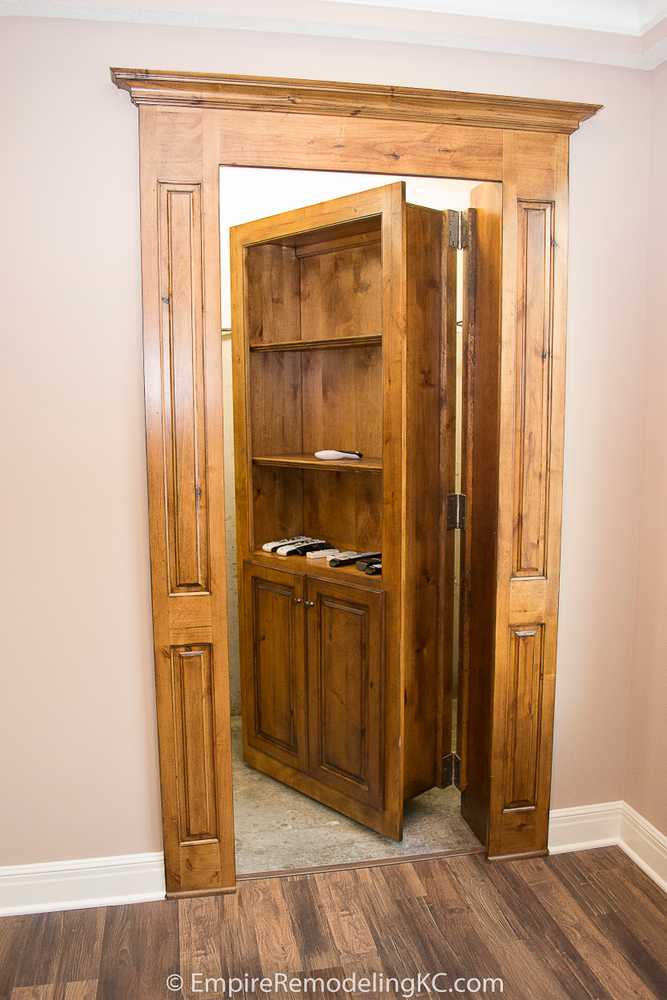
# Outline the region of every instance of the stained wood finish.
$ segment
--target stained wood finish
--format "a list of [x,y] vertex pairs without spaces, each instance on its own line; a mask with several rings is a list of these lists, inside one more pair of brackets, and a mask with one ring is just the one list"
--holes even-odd
[[[497,580],[495,603],[495,667],[491,731],[489,855],[493,857],[546,849],[552,757],[562,493],[566,302],[568,140],[564,137],[513,132],[504,134],[504,171],[502,225],[503,270],[498,469]],[[505,800],[518,774],[522,785],[534,775],[535,784],[533,802],[517,809]],[[524,632],[530,656],[517,658],[517,636]]]
[[623,997],[663,998],[667,991],[667,904],[665,895],[617,847],[491,866],[478,855],[240,883],[238,894],[8,918],[0,920],[0,995],[16,1000],[35,998],[78,1000],[166,996],[166,975],[178,973],[185,978],[184,998],[203,995],[191,990],[193,972],[214,978],[271,975],[275,970],[299,976],[337,977],[371,975],[375,971],[402,979],[423,972],[446,972],[445,988],[453,988],[456,977],[501,977],[504,997],[531,1000],[536,996],[559,1000],[610,1000]]
[[191,107],[260,109],[270,111],[402,120],[431,123],[453,122],[465,125],[571,133],[600,109],[600,105],[389,86],[232,75],[181,73],[115,68],[110,71],[115,84],[128,92],[136,105],[171,105]]
[[205,260],[218,254],[218,227],[204,209],[211,189],[200,171],[187,171],[184,180],[180,167],[149,143],[142,160],[142,222],[147,455],[157,708],[167,892],[229,888],[235,883],[229,735],[222,459],[221,365],[219,331],[219,286],[215,277],[205,277]]
[[170,592],[207,592],[209,578],[208,545],[205,419],[204,414],[201,196],[200,185],[159,184],[159,235],[162,344],[163,394],[165,413],[165,444],[168,570]]
[[244,739],[246,745],[274,756],[288,765],[306,768],[308,759],[305,719],[304,613],[304,585],[300,576],[247,564],[243,569],[245,617],[242,624],[242,639],[241,652],[246,668],[243,673]]
[[[381,812],[384,798],[383,773],[385,746],[383,599],[382,594],[309,579],[307,584],[308,674],[308,715],[310,735],[310,772],[315,779]],[[387,828],[387,834],[396,836],[398,831]]]
[[463,534],[461,607],[461,668],[459,686],[459,749],[461,760],[462,813],[482,843],[488,843],[492,819],[490,809],[490,770],[491,710],[494,682],[493,671],[496,592],[499,436],[499,366],[501,358],[501,287],[502,193],[499,185],[486,183],[473,190],[468,215],[469,243],[464,252],[463,334],[464,338],[462,488],[467,498],[467,527]]
[[507,764],[505,776],[504,810],[533,810],[537,804],[537,782],[539,771],[539,757],[542,713],[543,637],[543,625],[512,627],[511,634],[509,666],[508,703],[505,710],[508,724]]
[[[285,527],[325,538],[342,548],[381,549],[383,556],[382,592],[387,596],[386,626],[375,589],[341,593],[313,581],[321,571],[316,564],[306,570],[308,599],[306,657],[310,761],[306,781],[293,773],[300,765],[275,755],[267,745],[245,756],[251,764],[330,803],[332,790],[337,792],[336,807],[389,836],[401,837],[403,801],[436,784],[439,760],[438,725],[442,679],[442,649],[438,640],[439,550],[433,543],[439,524],[439,447],[441,335],[446,298],[443,292],[443,214],[405,202],[405,185],[398,183],[237,226],[232,233],[238,550],[247,559]],[[330,446],[356,447],[365,454],[360,461],[319,462],[312,452]],[[250,258],[267,247],[282,254],[269,256],[266,274],[258,275]],[[330,571],[326,578],[352,582],[349,575]],[[279,352],[286,324],[289,350]],[[271,556],[275,567],[292,561]],[[284,265],[288,279],[276,272]]]
[[443,279],[443,258],[446,239],[443,213],[409,203],[406,207],[406,358],[404,375],[406,402],[404,422],[406,495],[404,503],[403,530],[405,553],[404,613],[407,632],[405,640],[404,797],[409,798],[437,784],[440,778],[439,768],[438,711],[444,663],[439,633],[444,615],[440,600],[440,551],[434,540],[438,537],[440,513],[440,422],[442,399],[440,390],[443,326],[450,290]]
[[[229,740],[226,723],[227,691],[220,384],[219,305],[219,168],[220,164],[362,171],[502,181],[502,310],[498,356],[486,366],[487,389],[498,398],[496,457],[488,450],[491,467],[499,469],[486,488],[488,560],[477,607],[482,610],[478,714],[471,712],[469,746],[490,746],[481,756],[476,810],[491,856],[545,849],[550,779],[560,534],[567,222],[567,139],[565,134],[597,108],[457,95],[442,94],[398,92],[391,88],[289,81],[234,81],[139,71],[114,71],[115,80],[140,106],[143,295],[151,558],[164,825],[169,887],[179,883],[186,862],[178,843],[172,700],[169,677],[172,646],[211,644],[212,655],[216,776],[221,833],[215,877],[207,859],[200,874],[190,847],[186,882],[190,886],[233,883]],[[169,594],[163,385],[159,233],[159,183],[187,190],[192,206],[199,185],[201,206],[204,388],[209,582],[207,592]],[[536,805],[531,812],[504,811],[508,695],[513,628],[542,625],[542,696]],[[548,484],[545,509],[535,513],[532,504],[545,483],[532,465],[523,499],[517,492],[515,450],[517,435],[518,342],[522,336],[531,351],[545,338],[535,324],[543,305],[530,304],[527,330],[523,330],[521,255],[528,253],[532,273],[544,275],[551,266],[551,357],[542,364],[531,354],[525,387],[527,433],[543,435],[547,421]],[[402,336],[399,322],[383,331],[384,378],[401,385]],[[401,254],[403,236],[401,199],[394,197],[382,235],[383,253]],[[535,207],[555,239],[551,264],[536,257],[535,216],[522,237],[521,223]],[[383,414],[383,435],[393,441],[401,439],[402,403],[394,396]],[[396,539],[401,533],[395,493],[386,496],[383,530]],[[396,280],[385,292],[392,316],[401,317],[405,301],[405,284]],[[398,451],[383,456],[383,479],[400,482]],[[518,559],[516,517],[522,504],[528,530]],[[389,551],[386,572],[390,581],[398,579],[401,558]],[[400,622],[404,609],[393,594],[387,619]],[[539,575],[517,576],[514,567],[538,569],[533,562],[544,562]],[[294,473],[264,468],[261,475],[286,476]],[[254,498],[245,494],[240,501],[250,513]],[[400,678],[389,699],[400,703]],[[241,370],[245,382],[248,365],[244,356]],[[372,103],[371,118],[361,119]]]
[[520,200],[518,204],[517,244],[519,281],[517,295],[515,458],[513,557],[512,572],[514,577],[538,577],[546,574],[547,552],[551,414],[550,407],[553,313],[554,205],[550,202],[544,203]]
[[[459,226],[459,212],[447,211],[443,214],[442,263],[442,316],[439,377],[440,409],[438,422],[439,440],[439,474],[440,508],[437,528],[439,547],[438,651],[439,667],[436,777],[440,785],[444,787],[448,755],[452,754],[452,687],[455,667],[454,654],[454,600],[456,567],[454,531],[447,528],[447,496],[456,492],[457,386],[457,297],[461,292],[458,287],[457,247]],[[461,726],[459,718],[457,731],[460,742]],[[459,670],[459,706],[460,702],[460,667]]]

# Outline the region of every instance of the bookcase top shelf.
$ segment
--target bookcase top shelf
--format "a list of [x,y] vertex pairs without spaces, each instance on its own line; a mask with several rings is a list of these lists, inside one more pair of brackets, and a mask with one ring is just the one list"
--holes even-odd
[[308,340],[288,340],[280,342],[260,343],[251,343],[249,347],[251,352],[298,351],[332,349],[348,347],[359,347],[381,345],[382,341],[382,333],[357,336],[338,337]]
[[252,460],[255,465],[278,467],[293,467],[307,469],[319,469],[331,471],[347,470],[352,471],[382,473],[382,459],[372,457],[359,459],[321,460],[316,458],[311,454],[292,454],[290,455],[274,455],[254,456]]

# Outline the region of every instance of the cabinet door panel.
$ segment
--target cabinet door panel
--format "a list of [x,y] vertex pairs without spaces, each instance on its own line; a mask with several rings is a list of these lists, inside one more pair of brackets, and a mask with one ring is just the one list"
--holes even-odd
[[255,566],[246,566],[244,574],[245,616],[246,627],[242,651],[244,734],[245,744],[291,766],[306,767],[307,756],[304,694],[303,605],[303,582],[301,577]]
[[383,722],[383,594],[311,580],[307,585],[308,607],[307,624],[308,703],[310,745],[310,772],[317,780],[356,801],[381,810],[383,802],[384,729]]

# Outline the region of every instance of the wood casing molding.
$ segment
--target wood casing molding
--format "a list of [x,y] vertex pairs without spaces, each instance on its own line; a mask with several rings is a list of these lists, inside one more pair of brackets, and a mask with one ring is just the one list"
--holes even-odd
[[111,77],[116,86],[127,91],[135,105],[150,105],[282,112],[473,126],[570,134],[600,109],[602,105],[406,87],[222,74],[177,72],[123,68],[111,68]]
[[[463,814],[492,858],[535,855],[547,851],[556,663],[562,490],[567,263],[569,136],[598,106],[360,85],[113,69],[112,78],[139,107],[144,353],[152,594],[166,876],[169,894],[229,890],[236,882],[227,659],[226,562],[224,528],[220,282],[220,165],[394,174],[475,180],[468,217],[465,325],[468,331],[466,464],[468,515],[466,594],[476,594],[466,605],[463,668],[467,758],[462,769]],[[370,492],[393,477],[414,506],[421,484],[412,463],[400,464],[397,444],[383,455],[383,475],[367,475]],[[392,367],[391,384],[400,386],[404,356],[399,323],[380,342],[376,322],[364,330],[367,351],[382,349]],[[407,356],[404,394],[395,392],[384,415],[395,443],[402,439],[403,404],[408,386],[433,384]],[[387,248],[403,254],[403,204],[396,191],[387,212]],[[415,545],[386,549],[384,581],[401,579]],[[387,602],[387,616],[430,611],[409,586],[402,606]],[[401,504],[392,501],[383,505],[388,537],[402,537]],[[408,297],[401,281],[389,282],[387,316],[399,315]],[[275,447],[256,453],[267,485],[276,480]],[[388,704],[402,704],[395,696],[406,675],[389,673]],[[254,350],[251,357],[269,367],[276,352]],[[398,740],[386,742],[387,761],[400,753]],[[394,795],[392,817],[399,817],[400,796]],[[242,268],[232,265],[232,281],[238,283]],[[376,208],[356,214],[368,218],[379,214]],[[253,243],[267,238],[260,226]]]

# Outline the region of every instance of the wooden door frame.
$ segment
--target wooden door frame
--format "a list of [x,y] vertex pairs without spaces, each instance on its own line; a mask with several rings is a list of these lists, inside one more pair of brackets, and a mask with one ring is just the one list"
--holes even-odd
[[[356,84],[113,68],[112,79],[139,108],[142,270],[150,546],[163,825],[168,894],[225,891],[235,887],[227,653],[226,583],[222,457],[219,170],[224,165],[428,176],[502,182],[502,292],[497,387],[499,400],[494,602],[487,698],[490,721],[485,847],[490,858],[546,853],[550,786],[561,523],[569,135],[599,109],[597,105]],[[526,255],[535,251],[526,230],[531,207],[548,219],[550,248],[544,330],[537,330],[525,296]],[[192,249],[186,278],[188,307],[174,319],[171,292],[161,276],[170,275],[172,238],[181,235]],[[200,574],[174,574],[174,537],[189,530],[202,562]],[[184,387],[176,384],[170,365],[175,336],[191,350]],[[525,353],[532,333],[545,347],[539,356]],[[541,436],[540,468],[532,464],[534,434]],[[179,507],[177,489],[194,498],[183,512]],[[539,556],[531,561],[525,548],[530,544]],[[520,542],[526,523],[533,534]],[[512,795],[519,786],[530,795]]]

